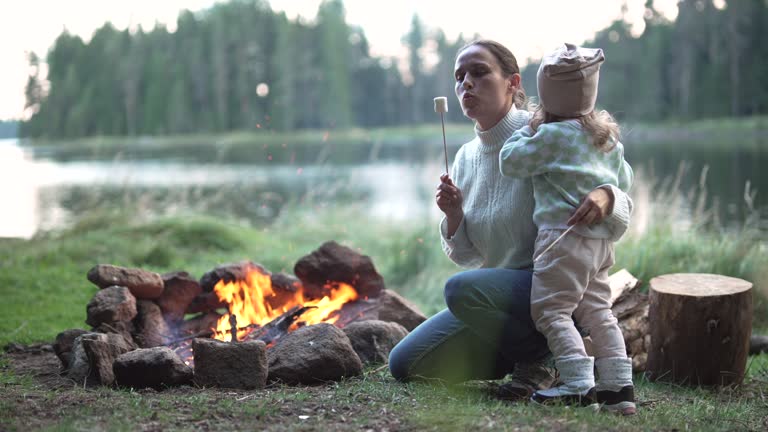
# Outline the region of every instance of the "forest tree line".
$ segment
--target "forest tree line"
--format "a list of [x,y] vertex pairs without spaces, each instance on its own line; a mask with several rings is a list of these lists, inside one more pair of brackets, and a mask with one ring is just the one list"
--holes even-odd
[[[434,95],[453,95],[453,65],[456,51],[471,39],[460,35],[451,41],[438,29],[428,29],[417,15],[402,40],[409,53],[405,75],[400,72],[397,59],[372,57],[363,29],[347,24],[342,0],[325,0],[320,6],[314,21],[290,20],[261,0],[232,0],[199,12],[184,11],[179,15],[174,33],[159,24],[149,31],[119,31],[108,23],[98,29],[87,43],[64,30],[43,59],[32,52],[29,57],[31,71],[26,88],[26,108],[31,116],[19,125],[20,136],[60,138],[100,135],[149,135],[231,131],[235,130],[370,127],[412,124],[434,121],[431,109]],[[651,121],[764,114],[768,112],[768,38],[762,28],[768,28],[768,3],[763,0],[728,0],[720,9],[710,0],[680,0],[678,17],[672,23],[657,12],[650,0],[646,1],[645,30],[640,37],[632,36],[628,22],[620,18],[583,45],[604,48],[607,60],[601,71],[599,105],[623,119]],[[523,83],[530,96],[535,94],[535,76],[538,65],[534,61],[523,70]],[[448,112],[448,122],[462,119],[459,108]],[[47,64],[47,75],[43,76],[43,63]]]

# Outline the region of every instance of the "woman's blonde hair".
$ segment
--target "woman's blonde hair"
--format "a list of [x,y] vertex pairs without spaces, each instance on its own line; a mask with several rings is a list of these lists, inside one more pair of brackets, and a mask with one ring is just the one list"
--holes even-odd
[[[469,47],[474,46],[480,46],[486,49],[493,55],[500,67],[505,78],[516,74],[520,74],[520,70],[516,58],[509,49],[502,44],[493,40],[485,39],[481,39],[470,42],[459,49],[457,53],[456,57]],[[525,109],[528,99],[524,90],[521,83],[513,97],[513,102],[518,109]]]
[[[619,139],[620,133],[620,127],[612,115],[608,112],[604,110],[598,111],[594,110],[583,116],[574,118],[579,121],[586,133],[591,137],[593,145],[602,151],[607,152],[613,149]],[[534,112],[529,123],[530,128],[535,132],[541,124],[563,121],[570,119],[555,115],[546,111],[542,105],[535,105],[531,104],[530,109]]]

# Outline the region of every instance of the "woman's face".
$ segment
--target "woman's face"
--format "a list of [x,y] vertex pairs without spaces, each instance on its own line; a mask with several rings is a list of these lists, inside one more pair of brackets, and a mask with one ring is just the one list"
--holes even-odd
[[456,59],[454,75],[456,81],[455,88],[456,94],[465,116],[476,121],[480,130],[485,130],[493,126],[507,114],[512,105],[513,96],[519,85],[519,79],[514,79],[518,74],[505,78],[496,58],[486,48],[479,45],[472,45],[461,52]]

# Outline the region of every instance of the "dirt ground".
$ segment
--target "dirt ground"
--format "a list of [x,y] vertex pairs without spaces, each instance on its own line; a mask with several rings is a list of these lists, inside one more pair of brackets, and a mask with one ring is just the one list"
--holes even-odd
[[[416,429],[408,424],[404,415],[393,412],[391,393],[379,398],[361,388],[366,382],[335,383],[310,387],[294,387],[276,386],[254,391],[197,388],[192,386],[184,386],[158,391],[150,389],[138,390],[114,389],[102,387],[85,389],[59,374],[60,362],[48,344],[17,348],[0,354],[0,372],[2,391],[0,398],[0,430],[32,430],[53,428],[68,430],[112,430],[117,429],[151,431],[158,430],[340,430],[400,431]],[[402,400],[407,401],[407,394]]]

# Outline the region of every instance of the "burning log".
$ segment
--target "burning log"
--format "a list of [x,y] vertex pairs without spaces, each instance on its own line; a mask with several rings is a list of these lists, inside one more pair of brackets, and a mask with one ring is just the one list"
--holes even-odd
[[[263,326],[256,324],[252,324],[241,327],[233,327],[236,333],[256,329],[248,335],[248,340],[260,340],[268,343],[275,340],[284,334],[288,332],[289,327],[303,314],[307,311],[316,307],[299,307],[297,306],[279,316],[270,322]],[[181,337],[164,344],[166,346],[172,346],[182,342],[198,338],[211,337],[217,334],[217,332],[209,329],[187,336]],[[230,315],[229,321],[231,325],[233,316],[236,323],[236,315]],[[230,330],[223,333],[231,335],[233,330]],[[233,342],[237,340],[235,335]]]
[[238,342],[238,338],[237,333],[238,333],[237,322],[237,318],[235,314],[230,314],[229,321],[230,325],[231,341],[232,343],[236,343]]
[[287,333],[289,329],[298,318],[306,312],[312,309],[316,309],[315,306],[302,307],[296,306],[247,336],[249,340],[259,340],[264,342],[268,345],[282,336]]

